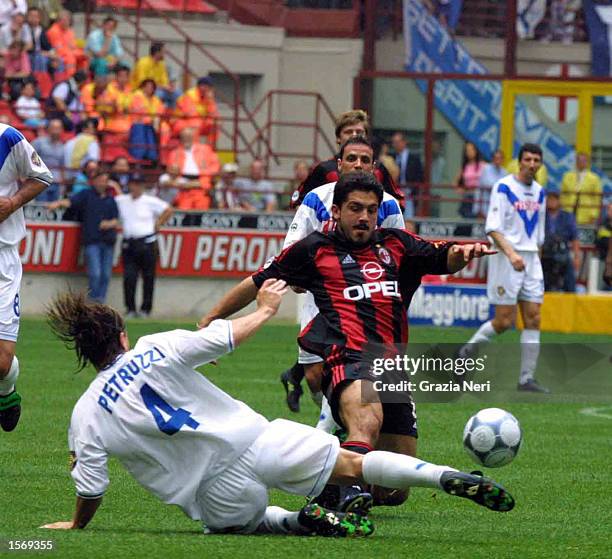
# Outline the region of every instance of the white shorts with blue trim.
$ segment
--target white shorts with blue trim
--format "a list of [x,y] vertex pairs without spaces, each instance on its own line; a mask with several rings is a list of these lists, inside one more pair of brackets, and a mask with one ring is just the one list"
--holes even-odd
[[0,340],[16,341],[18,336],[20,315],[19,298],[19,292],[22,276],[22,267],[17,246],[0,246]]
[[522,257],[525,264],[525,269],[519,272],[513,268],[507,256],[500,252],[488,258],[487,285],[487,295],[492,305],[516,305],[518,301],[524,301],[542,303],[544,292],[544,283],[543,272],[538,252],[517,252]]
[[334,436],[309,426],[282,419],[278,419],[271,422],[266,429],[240,457],[236,462],[198,492],[197,501],[200,506],[202,521],[210,532],[253,533],[263,520],[268,502],[268,489],[274,488],[305,497],[313,497],[320,493],[331,475],[339,453],[339,440]]

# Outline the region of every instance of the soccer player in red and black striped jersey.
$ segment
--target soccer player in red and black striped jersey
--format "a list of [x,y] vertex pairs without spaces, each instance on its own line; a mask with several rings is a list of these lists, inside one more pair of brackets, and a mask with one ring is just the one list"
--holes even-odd
[[[407,343],[408,331],[406,313],[412,297],[425,274],[452,274],[464,267],[471,259],[494,253],[479,243],[466,245],[428,242],[414,235],[395,229],[376,229],[378,210],[384,193],[380,185],[369,173],[353,172],[342,176],[336,185],[332,210],[337,226],[332,233],[315,232],[285,250],[260,270],[230,291],[205,319],[224,318],[239,310],[255,298],[258,289],[268,277],[283,279],[290,285],[311,291],[320,314],[301,332],[299,342],[304,348],[325,358],[322,388],[327,394],[336,422],[347,429],[347,439],[342,447],[364,454],[375,448],[415,456],[417,435],[413,401],[409,398],[402,403],[381,403],[372,389],[371,361],[364,354],[373,343],[387,347]],[[393,505],[406,499],[406,493],[395,492]],[[373,402],[362,402],[362,389],[373,395]]]
[[[309,192],[318,187],[338,180],[339,174],[337,162],[339,158],[337,154],[331,159],[320,162],[312,169],[305,180],[292,195],[291,204],[292,209],[298,207]],[[356,136],[368,137],[369,133],[368,114],[362,110],[352,110],[337,116],[335,130],[336,142],[339,149],[349,138]],[[375,177],[382,186],[385,192],[396,198],[402,210],[405,210],[405,195],[394,180],[385,166],[381,162],[376,162],[373,171]]]

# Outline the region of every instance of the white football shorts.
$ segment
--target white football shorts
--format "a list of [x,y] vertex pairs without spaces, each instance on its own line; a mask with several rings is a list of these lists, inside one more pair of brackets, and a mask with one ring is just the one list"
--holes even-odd
[[[315,303],[313,295],[309,292],[305,292],[304,299],[300,317],[300,329],[303,330],[319,312],[318,308]],[[321,357],[303,350],[298,344],[298,364],[310,364],[319,363],[323,361]]]
[[201,520],[211,532],[253,533],[263,520],[268,502],[268,489],[275,488],[294,494],[309,497],[318,495],[326,484],[334,468],[339,451],[339,439],[315,428],[283,419],[276,419],[270,423],[266,429],[234,464],[198,491],[197,500],[201,508]]
[[20,315],[19,298],[19,292],[22,276],[22,267],[17,246],[0,246],[0,340],[16,341],[18,336]]
[[544,292],[544,283],[543,272],[538,252],[517,252],[524,259],[525,269],[521,272],[514,270],[509,260],[503,253],[499,253],[488,257],[487,286],[487,294],[491,303],[495,305],[515,305],[519,301],[542,303]]

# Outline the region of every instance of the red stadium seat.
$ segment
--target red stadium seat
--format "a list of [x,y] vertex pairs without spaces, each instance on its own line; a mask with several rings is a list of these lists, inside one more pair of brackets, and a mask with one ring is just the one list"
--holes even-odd
[[41,97],[44,99],[49,97],[54,84],[52,79],[50,75],[46,72],[32,72],[37,82]]

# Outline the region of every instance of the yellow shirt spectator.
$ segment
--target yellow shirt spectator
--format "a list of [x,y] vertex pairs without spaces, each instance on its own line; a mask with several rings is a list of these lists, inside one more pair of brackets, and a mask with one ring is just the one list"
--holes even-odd
[[[548,180],[548,174],[546,166],[543,163],[535,176],[535,180],[543,187],[546,187]],[[509,164],[505,167],[508,173],[517,175],[519,171],[518,159],[512,159]]]
[[602,197],[602,187],[600,178],[594,173],[587,169],[580,171],[576,170],[565,173],[562,180],[561,191],[561,203],[564,210],[575,214],[577,224],[592,224],[596,222],[600,216]]
[[139,59],[133,71],[131,84],[134,89],[138,88],[145,79],[152,79],[158,87],[167,87],[169,83],[167,71],[164,60],[157,60],[152,56],[148,55]]

